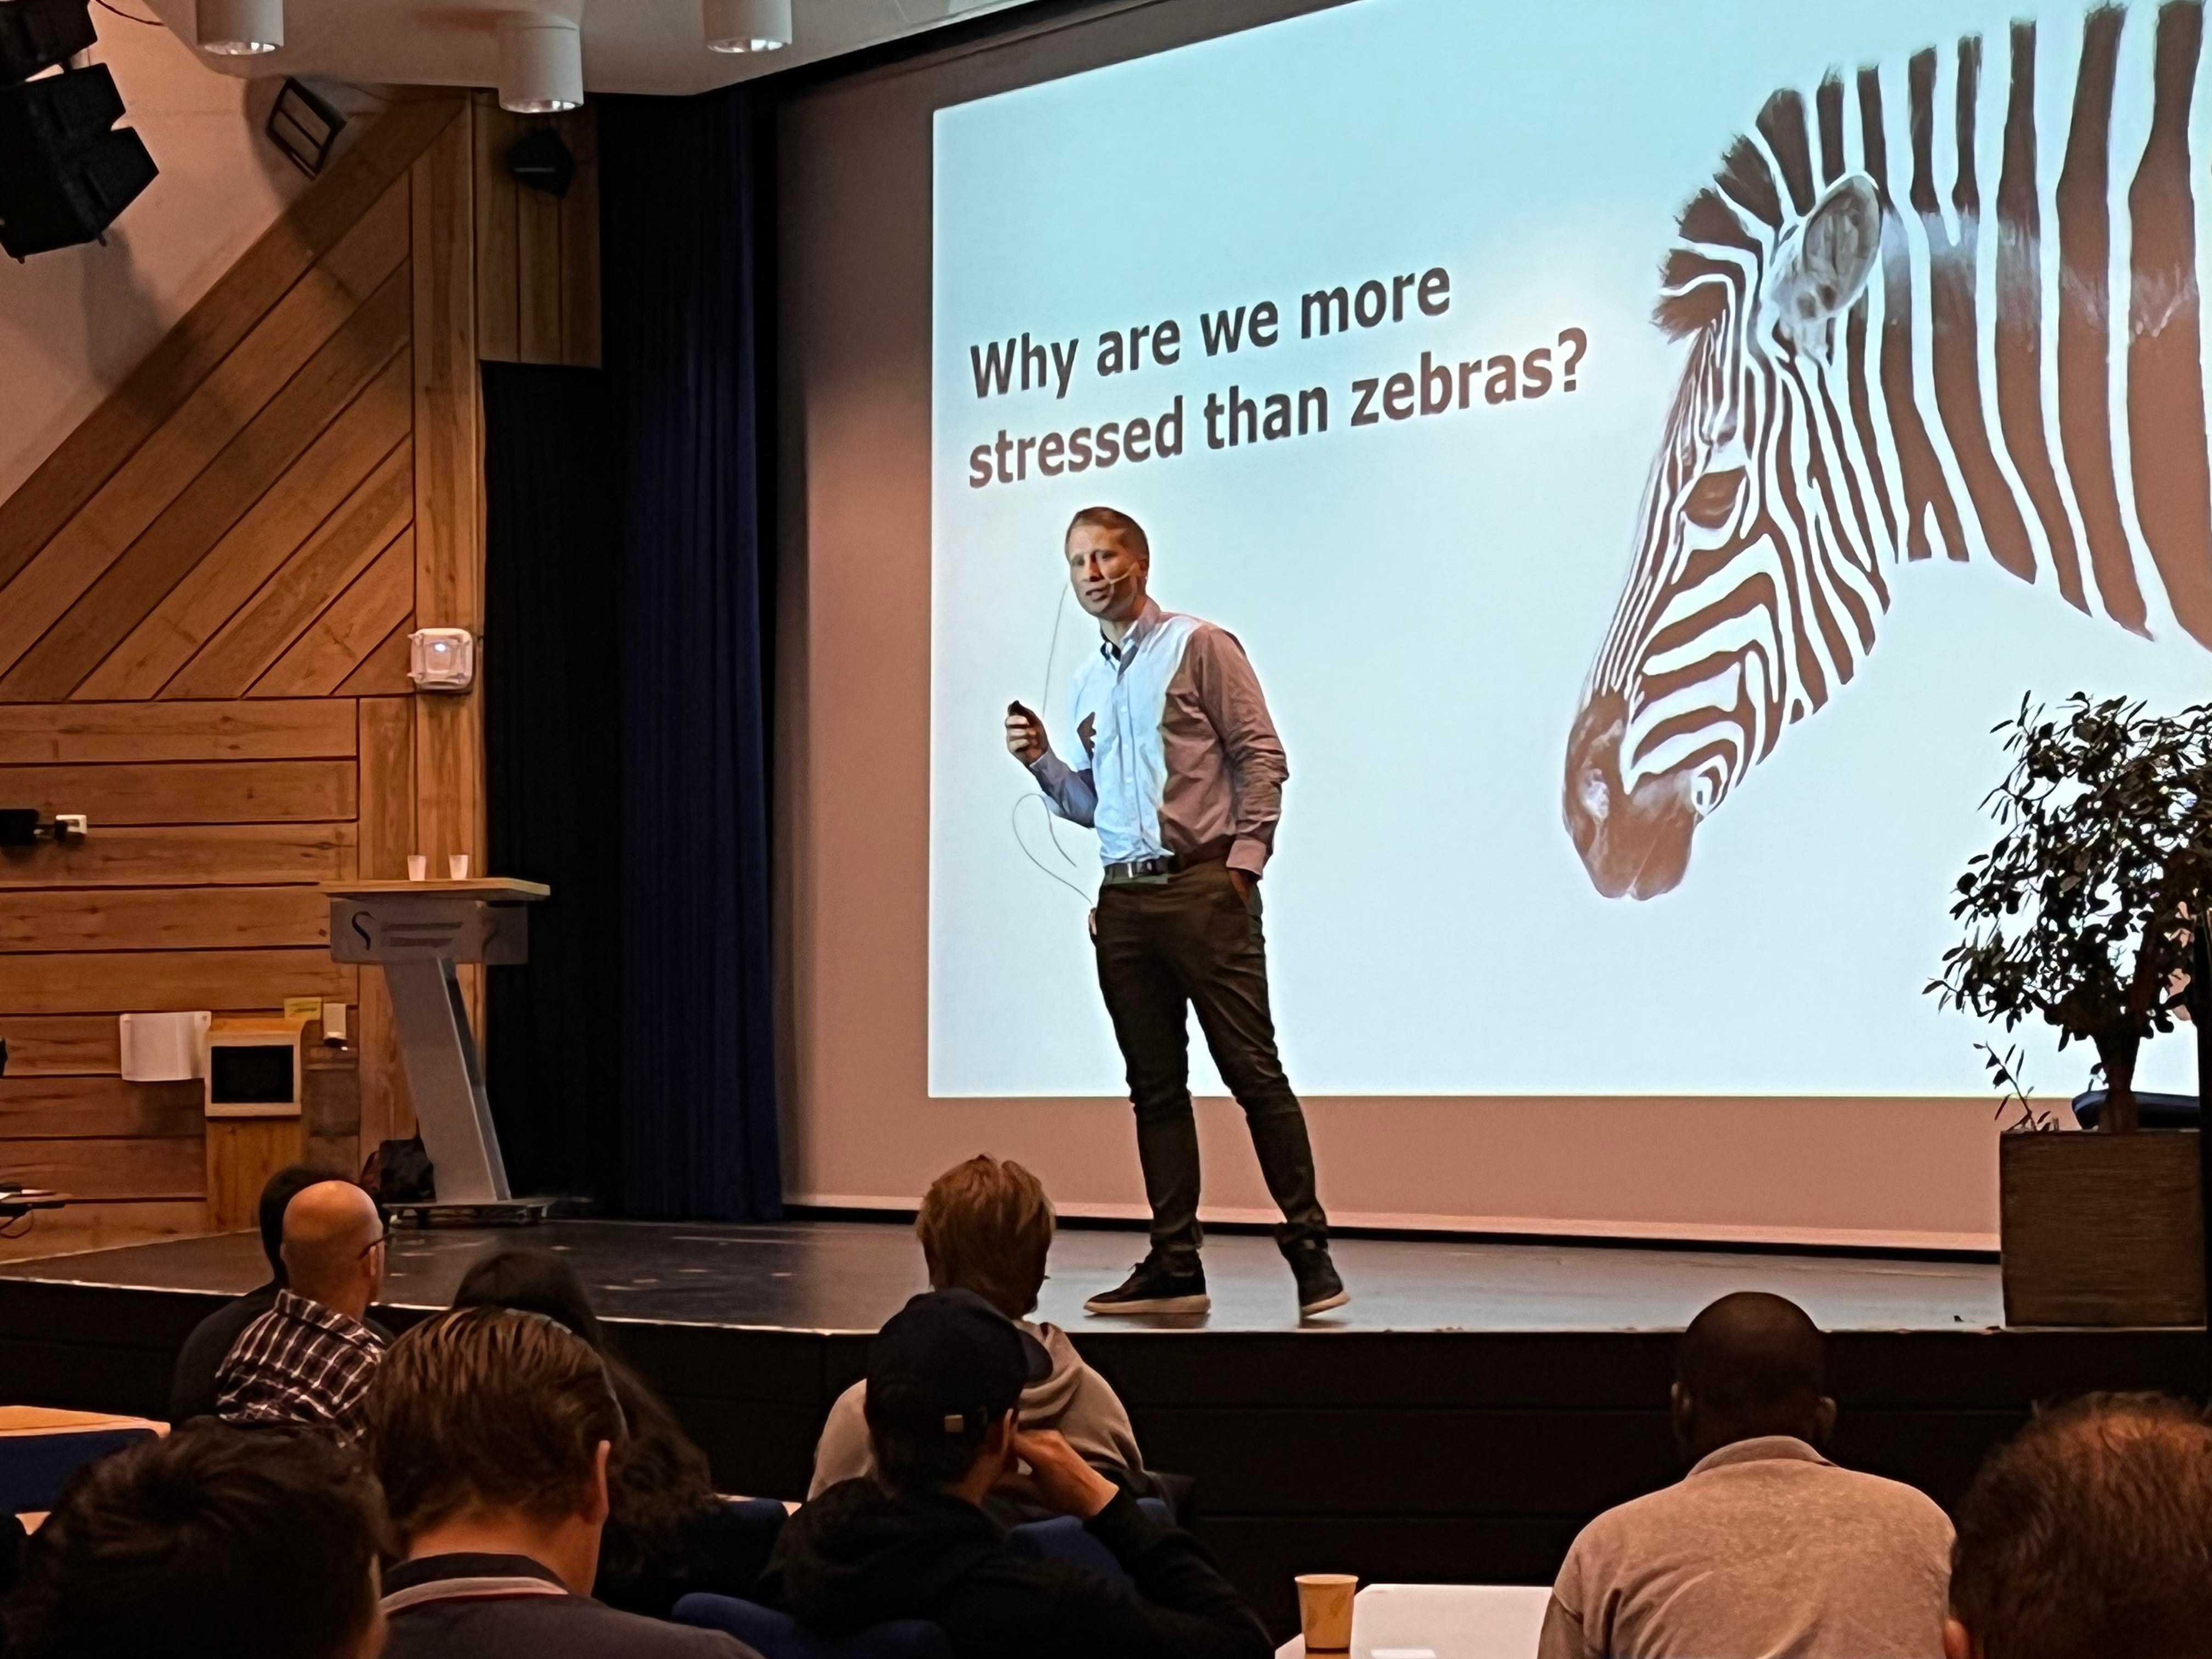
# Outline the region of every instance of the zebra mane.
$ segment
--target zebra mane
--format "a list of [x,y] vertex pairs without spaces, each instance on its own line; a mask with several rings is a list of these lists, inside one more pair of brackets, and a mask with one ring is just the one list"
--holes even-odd
[[[1759,254],[1772,239],[1759,239],[1746,228],[1747,216],[1778,233],[1786,222],[1785,189],[1790,210],[1801,216],[1809,211],[1814,198],[1813,135],[1803,94],[1788,88],[1771,94],[1754,121],[1759,141],[1740,135],[1727,149],[1713,183],[1691,197],[1678,215],[1676,245],[1663,257],[1660,270],[1662,295],[1654,308],[1653,320],[1670,338],[1681,339],[1718,319],[1726,303],[1723,285],[1698,279],[1724,274],[1731,268],[1702,251],[1715,245]],[[1816,98],[1823,179],[1832,179],[1840,172],[1841,81],[1832,71],[1822,82]]]

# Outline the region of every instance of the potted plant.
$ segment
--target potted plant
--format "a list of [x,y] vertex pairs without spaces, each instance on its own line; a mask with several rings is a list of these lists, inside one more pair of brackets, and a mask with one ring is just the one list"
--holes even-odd
[[[1952,914],[1966,929],[1928,988],[1942,1003],[2014,1029],[2032,1017],[2057,1027],[2061,1050],[2077,1042],[2094,1047],[2107,1093],[2094,1134],[2009,1133],[2000,1137],[2000,1219],[2006,1318],[2010,1324],[2192,1324],[2204,1322],[2203,1218],[2197,1135],[2140,1133],[2133,1081],[2142,1042],[2173,1029],[2177,1010],[2191,995],[2188,971],[2196,942],[2189,920],[2212,895],[2212,704],[2154,715],[2141,702],[2074,695],[2055,713],[2025,698],[2016,715],[1996,727],[2012,765],[1986,800],[2002,833],[1959,879]],[[1998,1080],[2018,1094],[2017,1069],[1990,1054]],[[2019,1127],[2039,1127],[2031,1112]]]

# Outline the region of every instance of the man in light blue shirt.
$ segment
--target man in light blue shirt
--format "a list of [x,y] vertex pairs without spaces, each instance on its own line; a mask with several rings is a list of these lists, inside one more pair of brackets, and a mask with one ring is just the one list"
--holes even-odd
[[1270,1011],[1259,884],[1272,850],[1287,766],[1250,663],[1233,635],[1209,623],[1164,610],[1148,597],[1149,544],[1137,521],[1110,507],[1089,507],[1076,514],[1064,542],[1071,582],[1081,607],[1100,623],[1101,644],[1078,672],[1072,706],[1085,753],[1079,767],[1053,753],[1038,715],[1016,702],[1006,712],[1006,738],[1060,816],[1097,830],[1104,871],[1092,928],[1101,988],[1126,1062],[1152,1219],[1150,1253],[1124,1284],[1085,1303],[1094,1314],[1200,1312],[1210,1306],[1200,1259],[1199,1144],[1188,1090],[1187,1021],[1194,1008],[1218,1070],[1244,1111],[1267,1186],[1285,1218],[1277,1237],[1296,1279],[1302,1315],[1340,1305],[1349,1298],[1330,1259],[1304,1113],[1280,1066]]

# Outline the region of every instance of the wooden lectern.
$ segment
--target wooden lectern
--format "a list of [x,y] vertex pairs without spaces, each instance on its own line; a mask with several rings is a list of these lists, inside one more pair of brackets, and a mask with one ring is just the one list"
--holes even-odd
[[330,940],[334,962],[380,964],[386,976],[400,1052],[436,1191],[434,1206],[389,1206],[415,1211],[420,1218],[541,1220],[550,1207],[545,1200],[516,1200],[509,1188],[456,969],[457,963],[520,963],[527,957],[527,906],[550,895],[546,884],[502,878],[461,880],[394,880],[330,884],[322,887],[331,903]]

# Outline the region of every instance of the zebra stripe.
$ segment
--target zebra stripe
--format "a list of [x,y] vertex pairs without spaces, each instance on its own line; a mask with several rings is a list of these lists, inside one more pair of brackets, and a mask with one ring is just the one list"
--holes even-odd
[[[1680,880],[1695,828],[1799,720],[1851,681],[1875,641],[1901,563],[1979,557],[2146,637],[2175,628],[2212,647],[2212,491],[2190,125],[2204,56],[2203,0],[2166,0],[2148,29],[2112,7],[2090,12],[2070,52],[2033,21],[2015,21],[1993,54],[1979,35],[1821,81],[1812,94],[1778,91],[1680,214],[1679,240],[1663,262],[1657,321],[1687,343],[1687,357],[1644,495],[1637,551],[1571,734],[1563,807],[1567,825],[1599,890],[1648,897]],[[2116,293],[2124,293],[2124,351],[2115,351]],[[2063,120],[2063,146],[2041,138]]]

